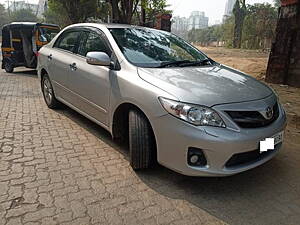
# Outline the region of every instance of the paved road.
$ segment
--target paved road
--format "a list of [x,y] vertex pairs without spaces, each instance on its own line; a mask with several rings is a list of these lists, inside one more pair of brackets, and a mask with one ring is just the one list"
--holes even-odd
[[158,167],[150,171],[136,173],[129,167],[127,150],[115,144],[107,132],[67,107],[54,111],[47,108],[42,98],[37,77],[33,72],[0,73],[0,224],[26,225],[43,224],[80,224],[84,225],[95,224],[226,224],[300,224],[300,150],[293,146],[294,137],[287,136],[283,151],[272,161],[258,168],[232,177],[222,178],[192,178],[180,175],[162,167]]

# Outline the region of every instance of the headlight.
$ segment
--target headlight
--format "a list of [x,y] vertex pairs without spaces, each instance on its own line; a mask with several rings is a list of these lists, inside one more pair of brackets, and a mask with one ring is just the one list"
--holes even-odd
[[198,106],[190,104],[180,102],[160,97],[159,98],[160,102],[167,112],[189,123],[193,124],[197,126],[209,126],[222,127],[226,127],[223,121],[220,117],[217,112],[210,108],[202,106]]

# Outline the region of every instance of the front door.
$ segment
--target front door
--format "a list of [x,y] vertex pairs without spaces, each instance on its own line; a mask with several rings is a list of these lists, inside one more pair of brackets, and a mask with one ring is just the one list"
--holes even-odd
[[96,51],[107,53],[110,57],[111,52],[101,35],[95,31],[83,31],[80,38],[77,53],[70,65],[69,87],[73,95],[72,104],[79,109],[98,121],[107,126],[108,124],[108,114],[110,87],[109,79],[110,73],[110,69],[106,66],[99,66],[91,65],[86,62],[86,56],[88,52]]

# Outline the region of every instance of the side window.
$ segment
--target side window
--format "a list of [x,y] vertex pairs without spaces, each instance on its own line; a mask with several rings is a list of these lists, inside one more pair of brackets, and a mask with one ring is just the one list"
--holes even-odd
[[109,56],[111,55],[111,51],[107,46],[105,42],[100,35],[95,32],[84,32],[81,37],[81,41],[78,50],[78,54],[84,56],[86,56],[88,52],[96,51],[100,52],[104,52],[108,54]]
[[64,34],[63,35],[55,44],[54,47],[58,48],[72,52],[74,52],[76,45],[77,40],[80,33],[79,31],[72,31]]

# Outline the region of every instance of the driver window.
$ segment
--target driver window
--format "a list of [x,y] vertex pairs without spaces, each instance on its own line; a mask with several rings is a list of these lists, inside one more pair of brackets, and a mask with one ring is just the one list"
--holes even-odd
[[55,43],[54,47],[62,49],[68,51],[73,52],[75,49],[76,44],[78,37],[80,33],[81,32],[75,31],[71,32],[68,32],[60,39]]
[[111,53],[111,52],[104,41],[100,35],[94,32],[84,32],[82,35],[80,45],[79,43],[78,53],[79,55],[86,56],[88,52],[96,51],[99,52],[104,52],[108,54],[110,57]]

